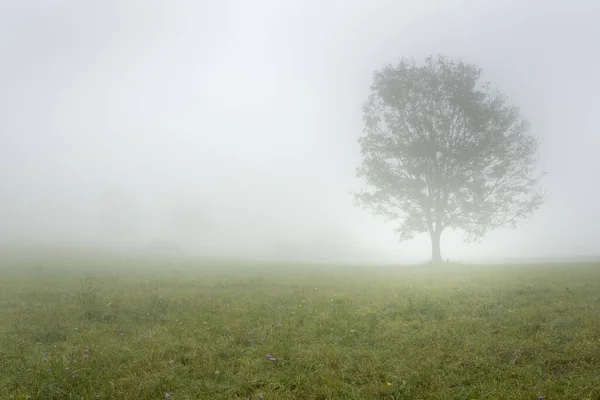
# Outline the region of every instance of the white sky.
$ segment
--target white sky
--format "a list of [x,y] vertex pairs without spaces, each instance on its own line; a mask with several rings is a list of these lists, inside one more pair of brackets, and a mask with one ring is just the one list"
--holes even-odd
[[0,5],[0,240],[18,240],[119,245],[170,239],[191,252],[207,251],[233,255],[269,257],[284,243],[298,251],[321,246],[331,258],[418,261],[431,256],[427,236],[399,244],[391,226],[352,205],[351,193],[363,185],[353,174],[360,160],[357,141],[362,129],[360,108],[366,99],[373,71],[404,56],[422,60],[426,55],[439,53],[480,65],[488,81],[511,97],[543,141],[540,167],[549,172],[544,183],[550,196],[545,206],[515,230],[498,230],[478,244],[465,245],[452,231],[443,233],[442,256],[457,260],[479,260],[506,257],[600,255],[599,131],[597,121],[600,97],[600,2],[592,0],[556,1],[397,1],[372,0],[322,1],[209,1],[107,0],[100,2],[67,0],[1,1]]

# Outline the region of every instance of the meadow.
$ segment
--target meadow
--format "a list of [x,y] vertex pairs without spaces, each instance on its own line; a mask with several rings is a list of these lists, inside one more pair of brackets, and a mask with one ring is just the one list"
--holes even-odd
[[0,398],[5,399],[352,399],[600,399],[600,264],[500,265],[496,266],[454,265],[400,267],[240,263],[111,259],[3,260],[0,269]]

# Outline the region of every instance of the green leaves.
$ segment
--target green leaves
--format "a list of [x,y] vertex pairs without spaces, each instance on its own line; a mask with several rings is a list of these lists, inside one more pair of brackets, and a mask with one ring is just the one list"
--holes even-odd
[[370,190],[356,195],[357,204],[374,212],[401,221],[398,230],[402,238],[409,238],[414,233],[440,231],[449,227],[464,230],[468,239],[482,238],[490,229],[502,226],[511,226],[518,219],[527,217],[543,203],[543,195],[538,187],[540,176],[534,170],[539,141],[528,132],[529,124],[521,119],[518,108],[508,104],[506,95],[490,89],[489,84],[479,84],[481,71],[478,67],[441,56],[427,58],[420,66],[413,60],[402,59],[396,66],[389,65],[374,73],[369,97],[363,107],[364,136],[359,139],[363,160],[357,171],[357,176],[365,180]]

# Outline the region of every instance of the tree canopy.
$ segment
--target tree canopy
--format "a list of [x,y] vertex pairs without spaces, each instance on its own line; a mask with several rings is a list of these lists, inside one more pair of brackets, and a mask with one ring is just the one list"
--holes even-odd
[[368,189],[354,195],[357,204],[389,219],[399,221],[397,231],[402,239],[411,239],[415,233],[427,233],[431,236],[433,261],[441,261],[440,236],[446,228],[463,230],[466,240],[478,240],[495,227],[514,226],[519,219],[527,218],[542,204],[544,197],[539,184],[542,175],[536,171],[537,151],[541,141],[529,132],[529,124],[521,118],[519,108],[510,104],[507,97],[486,83],[480,84],[481,68],[441,56],[430,56],[421,65],[412,60],[402,59],[396,66],[388,65],[374,73],[369,97],[363,107],[364,134],[359,140],[363,161],[357,169],[357,176],[366,182]]

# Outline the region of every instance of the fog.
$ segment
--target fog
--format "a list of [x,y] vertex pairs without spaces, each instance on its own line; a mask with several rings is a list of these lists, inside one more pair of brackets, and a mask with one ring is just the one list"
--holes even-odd
[[549,196],[544,206],[515,229],[498,229],[477,244],[464,244],[460,233],[444,232],[442,254],[452,260],[477,261],[533,257],[568,257],[600,254],[598,163],[600,91],[600,3],[596,1],[383,1],[201,1],[113,0],[101,1],[2,1],[0,12],[0,242],[5,243],[143,248],[157,244],[178,246],[188,254],[265,258],[314,258],[342,261],[363,260],[405,262],[425,261],[430,255],[429,239],[425,235],[401,244],[393,231],[394,225],[353,206],[351,193],[364,185],[354,175],[361,158],[357,141],[362,132],[361,107],[365,101],[374,70],[408,56],[420,61],[429,54],[442,54],[481,66],[485,79],[508,95],[532,124],[532,132],[543,139],[539,167],[548,172],[543,185]]

